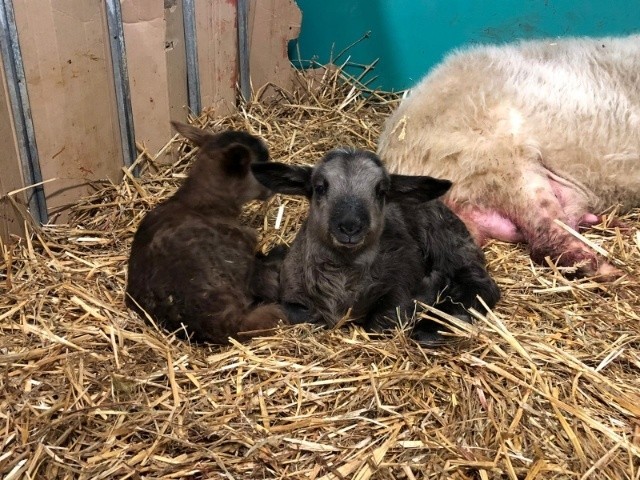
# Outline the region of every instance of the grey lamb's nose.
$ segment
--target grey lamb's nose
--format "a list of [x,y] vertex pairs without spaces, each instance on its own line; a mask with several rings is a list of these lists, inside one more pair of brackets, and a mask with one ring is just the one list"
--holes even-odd
[[363,222],[356,218],[348,218],[341,221],[338,225],[340,232],[344,234],[349,236],[353,236],[358,234],[362,231],[363,227]]

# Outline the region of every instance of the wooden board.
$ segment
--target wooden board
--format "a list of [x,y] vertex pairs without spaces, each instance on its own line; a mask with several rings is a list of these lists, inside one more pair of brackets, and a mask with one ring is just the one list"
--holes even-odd
[[136,142],[145,146],[151,154],[161,149],[171,137],[169,95],[167,81],[167,59],[165,53],[165,42],[166,34],[165,11],[163,4],[155,0],[122,0],[121,6],[132,109]]
[[[89,192],[90,181],[106,179],[116,182],[121,179],[123,158],[104,0],[13,0],[16,22],[25,71],[28,96],[43,180],[50,181],[44,187],[49,214],[59,212]],[[188,103],[183,5],[182,0],[121,0],[130,89],[136,142],[144,145],[153,156],[174,135],[168,121],[187,119]],[[235,110],[238,74],[237,0],[199,1],[195,2],[198,64],[202,107],[211,110],[212,116],[225,115]],[[249,22],[250,68],[254,89],[270,83],[290,90],[293,70],[287,58],[287,43],[298,35],[300,24],[300,11],[293,0],[251,0]],[[7,104],[6,83],[0,86],[0,135],[4,143],[3,154],[0,158],[0,196],[24,186],[11,113]],[[0,236],[22,232],[22,215],[4,200],[0,200]],[[53,221],[65,221],[63,214],[51,216]],[[26,206],[24,193],[15,197]]]
[[166,32],[165,43],[165,52],[167,67],[167,80],[169,99],[170,117],[172,120],[187,121],[188,105],[187,75],[186,73],[186,56],[184,32],[184,20],[182,6],[182,0],[165,0],[165,7]]
[[228,0],[226,1],[196,1],[195,6],[198,60],[199,67],[200,89],[203,109],[213,108],[216,115],[223,115],[235,110],[236,88],[238,67],[237,46],[237,0]]
[[[292,89],[294,80],[294,68],[288,58],[288,43],[299,36],[302,14],[294,0],[252,0],[250,4],[249,23],[250,74],[254,91],[258,91],[264,86],[270,83],[288,91]],[[263,98],[267,98],[275,93],[271,87],[265,90]]]
[[43,180],[58,178],[44,186],[49,212],[55,212],[90,191],[87,182],[98,179],[120,180],[123,161],[107,32],[106,18],[103,2],[80,0],[13,0],[30,104]]

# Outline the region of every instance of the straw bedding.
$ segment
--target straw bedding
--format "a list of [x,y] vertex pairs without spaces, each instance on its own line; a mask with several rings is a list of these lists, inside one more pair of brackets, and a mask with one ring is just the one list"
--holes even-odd
[[[554,266],[534,266],[520,247],[493,242],[486,249],[489,265],[504,294],[495,311],[471,327],[460,326],[445,346],[421,349],[402,333],[376,338],[349,324],[332,331],[303,326],[287,327],[267,337],[225,347],[191,345],[155,328],[124,308],[125,271],[130,241],[143,213],[174,191],[194,154],[179,138],[166,148],[179,148],[180,160],[172,166],[158,165],[151,152],[143,152],[137,162],[143,173],[137,180],[128,173],[122,183],[99,185],[95,193],[72,207],[68,224],[45,226],[17,244],[3,245],[0,272],[0,474],[4,479],[53,478],[388,479],[448,478],[453,479],[640,479],[640,291],[632,277],[640,278],[640,210],[623,217],[628,231],[601,225],[585,234],[586,239],[601,246],[631,276],[610,284],[566,280]],[[396,101],[381,94],[365,95],[333,74],[296,94],[283,94],[278,103],[252,102],[233,115],[219,120],[205,114],[194,122],[217,131],[229,127],[249,129],[267,139],[274,158],[285,162],[312,163],[329,149],[340,144],[373,148],[382,123]],[[293,238],[307,208],[303,200],[282,197],[247,208],[245,221],[262,229],[261,250]],[[284,214],[278,230],[274,227],[281,204]]]

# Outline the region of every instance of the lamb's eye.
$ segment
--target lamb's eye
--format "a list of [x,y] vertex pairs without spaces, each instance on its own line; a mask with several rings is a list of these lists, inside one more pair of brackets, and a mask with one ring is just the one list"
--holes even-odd
[[375,190],[377,198],[384,198],[387,192],[387,189],[383,182],[379,182],[376,186]]
[[325,195],[328,189],[328,185],[326,181],[322,181],[324,182],[319,183],[314,186],[314,193],[319,196]]

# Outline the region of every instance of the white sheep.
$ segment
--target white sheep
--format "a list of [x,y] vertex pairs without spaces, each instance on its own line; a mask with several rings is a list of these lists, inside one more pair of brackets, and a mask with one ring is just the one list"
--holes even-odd
[[534,261],[542,262],[547,255],[563,266],[577,266],[580,273],[600,275],[603,279],[615,277],[619,272],[561,226],[556,219],[573,228],[597,223],[604,209],[618,203],[625,209],[640,206],[640,34],[617,38],[575,38],[529,41],[498,46],[478,46],[452,53],[413,89],[387,121],[379,142],[378,153],[392,172],[448,178],[454,183],[444,200],[465,223],[480,245],[490,238],[513,242],[527,242]]

